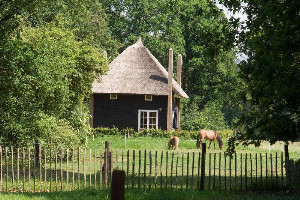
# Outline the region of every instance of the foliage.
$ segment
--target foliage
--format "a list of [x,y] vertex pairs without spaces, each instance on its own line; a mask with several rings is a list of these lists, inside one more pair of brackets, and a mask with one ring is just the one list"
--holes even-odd
[[85,135],[80,135],[81,137],[82,138],[78,137],[79,135],[75,133],[73,129],[69,124],[67,120],[63,119],[56,119],[55,117],[51,116],[41,116],[39,120],[37,120],[35,126],[37,130],[41,133],[39,139],[39,143],[43,146],[50,146],[54,144],[59,148],[63,148],[76,147],[80,146],[82,141],[85,139]]
[[[93,137],[101,137],[115,135],[125,136],[125,134],[127,138],[129,133],[129,137],[152,137],[169,138],[174,135],[181,137],[179,138],[190,139],[197,139],[198,130],[190,131],[192,130],[182,130],[182,128],[179,132],[175,131],[169,131],[158,129],[153,129],[145,130],[147,129],[142,130],[139,132],[133,131],[135,130],[130,128],[119,130],[118,128],[96,127],[98,128],[93,128],[92,131]],[[225,139],[229,136],[233,136],[233,131],[229,129],[225,129],[223,130],[218,130],[219,135],[223,138]]]
[[[268,1],[244,0],[245,5],[243,8],[248,17],[247,22],[237,27],[240,31],[236,41],[240,46],[242,52],[249,56],[247,60],[240,63],[240,73],[247,86],[246,90],[243,94],[243,101],[247,105],[243,111],[243,115],[238,122],[240,132],[242,133],[243,139],[246,143],[251,143],[263,140],[268,140],[272,143],[279,141],[294,141],[300,137],[300,98],[299,100],[300,92],[299,88],[300,82],[300,33],[300,17],[299,13],[300,9],[300,2],[297,0],[288,1],[284,0]],[[226,6],[234,11],[240,10],[241,1],[231,1],[223,0]],[[233,24],[240,24],[236,19]]]
[[174,1],[164,0],[152,0],[154,1],[140,0],[135,1],[127,0],[123,1],[115,0],[100,0],[108,16],[109,26],[112,36],[113,37],[118,40],[126,47],[130,45],[137,40],[138,37],[142,37],[144,43],[159,61],[161,61],[164,66],[167,66],[168,60],[168,49],[172,47],[175,55],[179,53],[184,54],[184,40],[183,38],[180,19],[178,15],[180,8]]
[[224,115],[221,111],[222,106],[220,103],[216,102],[208,102],[205,106],[203,110],[199,110],[199,106],[198,108],[199,103],[197,98],[195,98],[195,99],[183,101],[183,114],[181,120],[181,125],[182,129],[187,130],[191,130],[210,129],[219,130],[226,129],[227,127],[225,120]]
[[[85,137],[89,130],[88,121],[89,116],[84,100],[90,93],[92,84],[98,74],[103,74],[107,69],[107,62],[98,49],[90,45],[85,41],[78,41],[73,31],[58,26],[64,19],[57,15],[53,22],[39,28],[27,26],[23,26],[19,32],[6,40],[0,48],[1,57],[0,62],[1,75],[0,78],[0,89],[1,93],[0,102],[0,125],[1,140],[11,145],[31,145],[35,139],[41,139],[46,140],[46,136],[50,130],[54,127],[53,123],[56,122],[56,129],[60,135],[71,136],[68,140],[72,146],[72,135],[77,135],[78,139],[73,140],[75,145],[79,139],[84,144]],[[51,136],[48,141],[50,142]]]
[[228,141],[228,146],[226,150],[226,154],[230,156],[231,160],[233,157],[234,153],[236,153],[236,149],[235,148],[238,144],[236,142],[236,137],[230,137]]
[[61,20],[57,26],[61,28],[65,28],[74,31],[74,33],[76,40],[83,41],[87,42],[88,44],[102,50],[103,51],[106,50],[109,56],[115,56],[118,54],[117,50],[120,44],[116,40],[112,40],[111,36],[110,36],[106,21],[107,19],[106,15],[102,6],[98,1],[91,1],[85,0],[81,1],[75,0],[54,0],[50,1],[42,1],[36,12],[31,15],[28,21],[30,25],[35,27],[43,26],[50,22],[54,21],[58,17],[56,16],[61,16]]
[[234,134],[233,130],[229,129],[226,129],[222,130],[218,130],[218,134],[222,137],[220,138],[226,139],[224,138],[229,138],[234,136]]
[[99,127],[97,128],[93,128],[92,131],[94,137],[102,137],[110,135],[124,135],[128,136],[128,132],[130,137],[152,137],[169,138],[174,135],[179,136],[182,138],[189,139],[196,139],[198,131],[194,131],[180,130],[179,132],[173,131],[169,131],[158,129],[151,129],[147,130],[145,129],[139,132],[134,131],[134,129],[130,129],[130,128],[120,130],[117,128],[113,128]]
[[116,127],[112,128],[100,127],[96,127],[98,128],[93,128],[92,131],[93,136],[96,137],[101,137],[109,135],[122,135],[123,131],[123,130],[121,131],[117,128]]
[[186,90],[189,94],[193,94],[199,96],[199,108],[202,109],[207,102],[217,100],[223,103],[225,100],[228,104],[237,90],[239,85],[237,74],[237,67],[235,63],[236,58],[233,49],[233,32],[225,16],[216,6],[212,1],[204,1],[194,0],[196,1],[187,2],[182,4],[181,20],[183,25],[185,44],[185,48],[186,56],[184,60],[184,70],[183,83]]

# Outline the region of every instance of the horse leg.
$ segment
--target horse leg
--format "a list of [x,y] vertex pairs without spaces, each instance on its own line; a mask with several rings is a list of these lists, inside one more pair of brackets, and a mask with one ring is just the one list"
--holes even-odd
[[210,141],[210,145],[209,143],[208,149],[210,149],[211,143],[213,141]]

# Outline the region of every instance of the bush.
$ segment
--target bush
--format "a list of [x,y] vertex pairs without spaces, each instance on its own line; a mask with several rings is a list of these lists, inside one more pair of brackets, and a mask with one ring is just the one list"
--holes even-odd
[[39,137],[37,137],[41,145],[50,145],[54,144],[58,146],[57,147],[61,148],[65,148],[76,147],[81,145],[81,139],[77,133],[72,128],[66,120],[60,119],[55,119],[57,118],[51,116],[43,115],[40,120],[36,121],[36,126],[39,133]]
[[[222,113],[222,106],[220,103],[211,101],[206,104],[203,109],[199,110],[198,105],[194,102],[183,102],[183,109],[181,121],[181,127],[185,130],[189,130],[193,131],[196,130],[205,129],[222,130],[227,128],[226,122],[225,120],[224,113]],[[187,105],[189,103],[192,105]]]
[[229,137],[227,136],[232,137],[233,135],[233,131],[229,129],[225,129],[225,130],[218,131],[219,136],[220,135],[223,140],[227,139]]
[[133,130],[135,129],[129,128],[125,129],[122,129],[121,131],[121,135],[126,135],[124,134],[131,136],[135,136],[136,134],[137,133]]
[[129,129],[124,129],[120,131],[119,129],[115,127],[111,128],[103,127],[97,127],[99,128],[94,128],[92,129],[92,133],[94,137],[102,137],[108,135],[124,135],[126,133],[127,135],[128,131],[130,135],[134,135],[135,134],[133,129],[127,128]]
[[[143,130],[139,132],[134,131],[134,129],[129,128],[120,130],[116,128],[113,128],[99,127],[97,128],[93,128],[92,131],[94,137],[102,137],[108,135],[124,135],[129,133],[130,136],[137,137],[147,137],[145,136],[153,137],[170,138],[170,137],[175,135],[181,137],[179,138],[188,139],[197,139],[197,135],[199,131],[180,130],[179,132],[173,131],[169,131],[158,129]],[[226,138],[228,134],[232,135],[233,133],[232,131],[228,129],[222,131],[218,131],[220,134],[222,138]]]

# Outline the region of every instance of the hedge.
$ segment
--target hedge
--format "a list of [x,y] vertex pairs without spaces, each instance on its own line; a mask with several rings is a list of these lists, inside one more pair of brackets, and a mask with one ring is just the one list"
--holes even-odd
[[[135,137],[147,136],[152,137],[157,137],[168,138],[174,135],[179,136],[182,138],[187,139],[197,139],[197,137],[198,131],[194,131],[180,130],[179,132],[173,131],[169,131],[158,129],[143,130],[139,132],[133,131],[135,130],[131,128],[123,129],[121,130],[115,127],[113,128],[100,127],[98,128],[93,128],[92,131],[94,137],[101,137],[109,135],[128,135]],[[229,129],[224,130],[218,131],[222,138],[226,138],[233,135],[233,131]]]

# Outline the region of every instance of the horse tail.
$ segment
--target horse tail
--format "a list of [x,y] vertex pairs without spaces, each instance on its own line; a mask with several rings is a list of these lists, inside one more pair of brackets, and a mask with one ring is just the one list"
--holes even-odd
[[217,136],[216,140],[217,138],[217,140],[222,142],[222,139],[220,135],[216,132]]
[[217,136],[216,138],[218,141],[220,149],[221,147],[222,149],[223,143],[223,142],[219,134],[216,132]]

